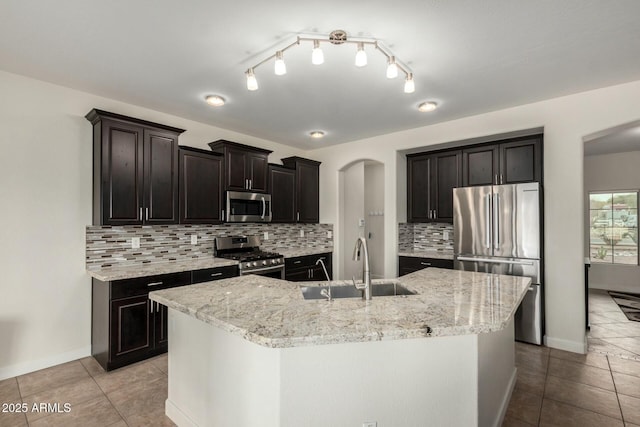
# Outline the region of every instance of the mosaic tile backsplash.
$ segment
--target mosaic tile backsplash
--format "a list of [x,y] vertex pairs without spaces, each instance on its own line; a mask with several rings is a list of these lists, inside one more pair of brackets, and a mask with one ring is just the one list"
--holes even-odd
[[[454,241],[454,230],[452,224],[444,223],[399,223],[399,234],[398,243],[400,252],[435,250],[445,252],[452,252]],[[443,241],[443,232],[448,230],[448,239]]]
[[[215,236],[258,235],[262,238],[261,249],[269,251],[284,247],[293,249],[298,248],[319,248],[333,250],[333,238],[328,236],[329,232],[333,233],[333,224],[248,224],[134,226],[86,226],[86,268],[90,269],[191,259],[209,257],[213,256]],[[140,249],[131,249],[131,237],[140,237]],[[197,244],[191,245],[191,237],[197,235]],[[264,240],[264,232],[268,232],[268,239]],[[300,237],[300,231],[304,231],[304,237]]]

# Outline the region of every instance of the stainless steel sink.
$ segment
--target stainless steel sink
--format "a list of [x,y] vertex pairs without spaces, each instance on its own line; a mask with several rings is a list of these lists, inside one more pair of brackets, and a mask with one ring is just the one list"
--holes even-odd
[[[397,283],[380,283],[372,285],[372,296],[402,296],[415,295],[416,293]],[[337,286],[331,286],[331,299],[352,298],[363,298],[363,291],[357,289],[351,285],[341,285]],[[301,289],[304,299],[308,300],[313,299],[327,299],[327,297],[322,294],[328,292],[330,286],[310,286],[308,287],[301,287]]]

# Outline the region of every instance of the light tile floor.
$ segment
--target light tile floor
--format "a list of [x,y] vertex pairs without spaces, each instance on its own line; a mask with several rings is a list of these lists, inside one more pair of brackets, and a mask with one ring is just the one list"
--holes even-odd
[[[164,414],[164,406],[167,395],[167,354],[106,373],[92,357],[81,359],[13,378],[0,381],[0,403],[25,403],[29,409],[26,413],[0,413],[0,427],[42,426],[87,427],[175,426]],[[71,411],[67,413],[31,411],[34,403],[39,404],[44,402],[59,403],[62,411],[64,403],[70,403]]]
[[[591,332],[588,337],[590,353],[583,355],[516,342],[517,382],[502,426],[561,426],[600,427],[613,426],[640,427],[640,322],[630,322],[616,314],[620,310],[606,293],[595,291],[590,294]],[[0,413],[0,427],[27,426],[97,426],[101,427],[166,426],[174,425],[164,414],[164,403],[167,396],[167,356],[164,355],[107,373],[91,357],[63,364],[21,376],[0,381],[0,403],[26,403],[30,409],[34,403],[51,402],[70,403],[71,413],[30,412],[24,413]]]
[[630,322],[605,291],[591,290],[589,297],[589,309],[591,329],[588,335],[589,354],[583,355],[520,343],[516,343],[516,362],[518,369],[518,376],[503,426],[562,426],[599,427],[616,426],[627,427],[640,426],[640,322]]

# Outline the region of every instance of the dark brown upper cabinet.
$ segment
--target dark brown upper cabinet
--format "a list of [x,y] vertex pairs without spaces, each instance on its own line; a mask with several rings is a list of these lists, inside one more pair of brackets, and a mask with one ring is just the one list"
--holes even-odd
[[316,161],[293,156],[295,157],[282,158],[283,165],[288,168],[295,170],[295,196],[296,222],[303,223],[319,223],[319,168],[321,163]]
[[223,178],[224,159],[222,155],[208,151],[189,147],[180,146],[179,150],[180,216],[180,223],[186,224],[219,223],[223,221]]
[[407,155],[407,222],[453,222],[453,189],[462,185],[461,153],[460,149],[437,152]]
[[219,153],[223,155],[225,160],[225,169],[224,189],[231,191],[245,191],[266,192],[268,183],[268,156],[272,151],[224,140],[218,140],[208,144],[213,152]]
[[463,186],[469,186],[507,184],[527,182],[542,182],[542,135],[537,135],[500,141],[487,145],[477,146],[463,149]]
[[295,203],[296,175],[296,170],[278,165],[268,164],[268,190],[271,195],[272,217],[272,222],[277,223],[291,223],[296,222],[296,207]]
[[178,137],[184,130],[96,109],[92,109],[85,117],[93,124],[94,175],[93,180],[93,225],[162,224],[178,223]]

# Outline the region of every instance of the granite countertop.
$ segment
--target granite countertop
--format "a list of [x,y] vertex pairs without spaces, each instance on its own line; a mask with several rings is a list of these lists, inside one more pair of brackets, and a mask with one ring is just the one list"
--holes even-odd
[[311,255],[334,252],[332,249],[324,248],[285,248],[279,247],[274,249],[274,252],[277,252],[281,254],[286,258],[300,257],[301,256]]
[[398,256],[412,257],[431,258],[453,260],[454,258],[454,253],[450,252],[431,250],[417,251],[402,251],[398,253]]
[[500,330],[506,326],[514,314],[530,283],[531,278],[433,268],[429,268],[393,280],[418,293],[405,297],[375,297],[370,301],[354,298],[332,300],[304,300],[298,283],[252,275],[151,292],[150,299],[263,346],[277,348],[337,343],[476,334]]
[[[156,275],[211,268],[233,265],[237,265],[238,261],[221,258],[212,257],[208,258],[201,258],[189,260],[163,262],[110,267],[93,269],[86,269],[87,273],[92,277],[102,281],[109,281],[126,279]],[[289,258],[331,252],[331,249],[323,248],[276,248],[274,251],[282,254],[285,258]]]
[[87,273],[92,277],[102,281],[109,281],[125,279],[180,272],[227,266],[232,265],[238,265],[237,261],[220,258],[209,257],[211,258],[200,258],[191,260],[177,261],[171,261],[159,263],[153,263],[111,267],[89,270],[88,268]]

